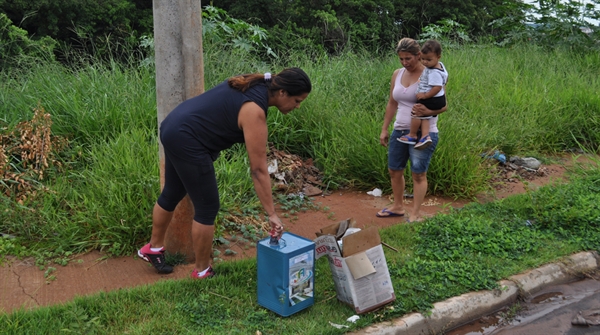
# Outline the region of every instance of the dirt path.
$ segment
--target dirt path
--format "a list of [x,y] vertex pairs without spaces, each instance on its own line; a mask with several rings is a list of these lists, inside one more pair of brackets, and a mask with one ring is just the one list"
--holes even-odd
[[[185,278],[192,270],[193,265],[179,265],[171,275],[158,275],[151,266],[134,256],[115,258],[109,258],[95,251],[78,257],[66,267],[56,266],[56,271],[50,274],[56,278],[50,281],[45,277],[45,273],[28,260],[13,262],[0,267],[0,312],[11,312],[20,308],[29,309],[69,301],[78,296],[154,283],[158,281]],[[283,220],[287,231],[313,240],[316,232],[322,227],[350,217],[354,218],[362,229],[371,226],[384,227],[405,222],[404,218],[377,218],[374,213],[390,204],[388,196],[374,197],[365,192],[345,191],[337,191],[327,196],[317,196],[312,199],[322,209],[296,213],[297,218],[287,218]],[[565,162],[567,166],[571,162],[565,158],[564,163],[544,166],[541,175],[537,174],[526,177],[527,184],[522,183],[522,178],[511,178],[511,171],[506,172],[501,184],[495,195],[481,196],[481,202],[524,192],[526,187],[534,188],[556,180],[562,180],[565,174]],[[430,216],[453,207],[462,207],[468,201],[455,201],[451,199],[430,196],[425,199],[423,210],[425,216]],[[221,256],[225,261],[248,257],[255,257],[256,248],[229,247],[238,253],[233,256]]]

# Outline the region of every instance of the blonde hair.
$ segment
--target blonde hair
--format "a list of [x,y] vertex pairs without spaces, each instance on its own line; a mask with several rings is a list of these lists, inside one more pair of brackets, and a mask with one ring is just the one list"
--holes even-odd
[[396,53],[402,52],[406,52],[410,53],[414,55],[418,55],[421,50],[420,45],[414,39],[410,38],[402,38],[398,43],[398,44],[396,48]]

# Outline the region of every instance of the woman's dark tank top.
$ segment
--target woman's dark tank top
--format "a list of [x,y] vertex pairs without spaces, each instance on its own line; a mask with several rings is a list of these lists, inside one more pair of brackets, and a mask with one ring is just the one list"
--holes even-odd
[[230,87],[226,80],[224,82],[205,92],[178,105],[162,122],[160,128],[160,139],[165,149],[179,158],[192,163],[201,163],[202,161],[199,154],[208,153],[215,161],[218,157],[220,151],[230,148],[234,143],[244,143],[244,135],[238,124],[238,116],[243,103],[250,101],[255,103],[264,110],[266,115],[268,108],[268,89],[265,83],[258,84],[242,92]]

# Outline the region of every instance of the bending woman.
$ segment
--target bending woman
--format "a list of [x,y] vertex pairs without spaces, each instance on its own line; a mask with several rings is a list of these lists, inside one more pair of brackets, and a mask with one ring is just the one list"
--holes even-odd
[[281,237],[283,226],[275,210],[267,164],[267,107],[274,106],[284,115],[299,107],[311,90],[311,83],[306,73],[298,68],[288,68],[275,75],[265,74],[249,74],[232,77],[202,94],[181,103],[160,124],[160,139],[165,151],[164,187],[153,209],[152,233],[150,242],[138,251],[139,257],[153,264],[159,273],[169,273],[173,271],[172,266],[165,264],[164,249],[165,234],[178,203],[188,194],[194,208],[194,216],[191,233],[195,257],[195,267],[191,276],[198,279],[212,277],[214,272],[210,264],[214,234],[214,222],[220,207],[219,195],[213,162],[218,158],[220,152],[237,143],[245,143],[250,163],[250,171],[256,193],[267,215],[272,229]]

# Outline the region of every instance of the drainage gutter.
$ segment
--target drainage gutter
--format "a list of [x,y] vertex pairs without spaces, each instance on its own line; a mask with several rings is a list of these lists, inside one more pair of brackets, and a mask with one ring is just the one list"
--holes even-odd
[[435,303],[430,316],[425,316],[420,313],[411,313],[400,318],[370,326],[349,334],[398,335],[422,335],[439,334],[495,312],[513,303],[520,297],[528,298],[537,292],[548,286],[562,284],[581,279],[583,273],[599,269],[600,258],[596,252],[582,252],[562,259],[559,263],[548,264],[521,274],[517,274],[499,282],[500,289],[472,292],[448,299],[441,302]]

